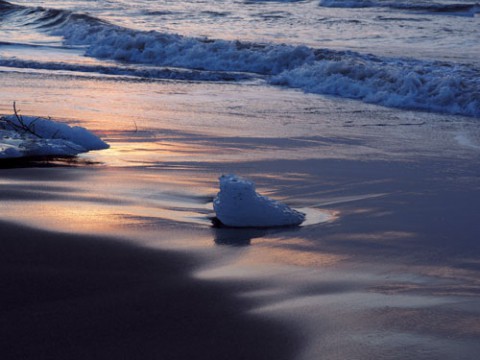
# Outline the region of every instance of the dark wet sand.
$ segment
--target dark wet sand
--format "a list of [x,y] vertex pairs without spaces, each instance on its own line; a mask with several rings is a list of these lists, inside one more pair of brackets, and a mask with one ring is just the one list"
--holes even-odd
[[53,233],[0,221],[1,240],[0,265],[1,301],[0,320],[0,355],[1,360],[14,359],[254,359],[290,359],[298,345],[298,338],[283,324],[245,314],[252,304],[234,294],[256,285],[243,283],[214,283],[192,279],[188,276],[196,265],[195,259],[174,253],[143,248],[105,238]]

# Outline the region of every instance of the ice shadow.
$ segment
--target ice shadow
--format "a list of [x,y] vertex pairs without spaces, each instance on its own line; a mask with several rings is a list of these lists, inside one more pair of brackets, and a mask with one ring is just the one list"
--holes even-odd
[[32,168],[41,168],[64,167],[74,167],[95,166],[100,165],[103,163],[89,160],[80,157],[74,156],[65,156],[61,157],[57,156],[54,157],[50,156],[36,156],[32,157],[11,158],[7,159],[0,159],[0,169]]

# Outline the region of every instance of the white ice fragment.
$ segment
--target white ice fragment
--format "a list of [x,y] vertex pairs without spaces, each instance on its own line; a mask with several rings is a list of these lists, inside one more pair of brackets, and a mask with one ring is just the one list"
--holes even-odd
[[17,116],[13,115],[2,117],[0,123],[0,159],[16,158],[21,157],[50,156],[72,156],[92,150],[106,149],[110,146],[85,128],[76,126],[70,127],[69,125],[53,121],[54,120],[24,116]]
[[229,175],[223,175],[219,178],[220,184],[220,191],[214,199],[213,204],[218,220],[225,226],[238,227],[265,227],[296,226],[300,225],[305,219],[305,214],[291,208],[287,205],[261,195],[256,192],[254,183],[238,176],[231,174]]
[[[68,141],[82,147],[87,151],[105,149],[109,147],[106,143],[86,129],[82,127],[76,126],[71,127],[67,124],[61,123],[48,119],[26,116],[19,117],[13,115],[9,116],[5,116],[5,119],[12,124],[19,126],[23,125],[29,128],[43,139],[59,139]],[[21,120],[24,124],[19,124]],[[11,130],[15,130],[12,126]]]

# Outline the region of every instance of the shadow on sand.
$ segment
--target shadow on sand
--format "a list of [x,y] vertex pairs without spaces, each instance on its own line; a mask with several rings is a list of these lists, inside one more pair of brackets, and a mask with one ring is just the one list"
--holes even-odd
[[2,286],[0,297],[0,346],[2,359],[71,359],[166,359],[170,360],[181,359],[275,359],[279,360],[292,358],[299,344],[299,338],[281,323],[249,315],[246,311],[254,305],[250,301],[234,295],[257,285],[244,282],[218,283],[192,279],[189,275],[197,264],[196,260],[171,252],[146,249],[104,238],[52,233],[33,229],[0,221],[2,249],[0,253],[0,282]]

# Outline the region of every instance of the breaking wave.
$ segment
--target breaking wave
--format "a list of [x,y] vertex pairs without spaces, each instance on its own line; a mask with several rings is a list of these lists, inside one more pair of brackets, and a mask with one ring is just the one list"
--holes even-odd
[[0,7],[5,8],[4,17],[31,14],[24,26],[34,26],[50,34],[63,37],[65,45],[84,47],[86,56],[117,61],[116,65],[94,66],[72,65],[14,61],[10,65],[4,58],[0,65],[7,66],[46,68],[137,76],[147,78],[163,78],[219,81],[226,80],[242,80],[254,77],[261,77],[271,84],[302,89],[307,92],[334,95],[386,106],[480,117],[480,83],[479,70],[466,65],[409,59],[379,57],[347,51],[339,51],[270,43],[265,44],[190,37],[153,31],[138,31],[113,25],[90,16],[59,10],[17,6],[0,0]]
[[468,78],[478,72],[462,66],[454,66],[450,64],[410,60],[393,59],[389,60],[374,58],[366,58],[359,55],[353,55],[340,61],[325,60],[303,65],[295,69],[286,71],[272,78],[273,84],[299,88],[307,92],[335,95],[360,100],[369,103],[399,108],[424,110],[480,117],[480,83],[479,78]]

